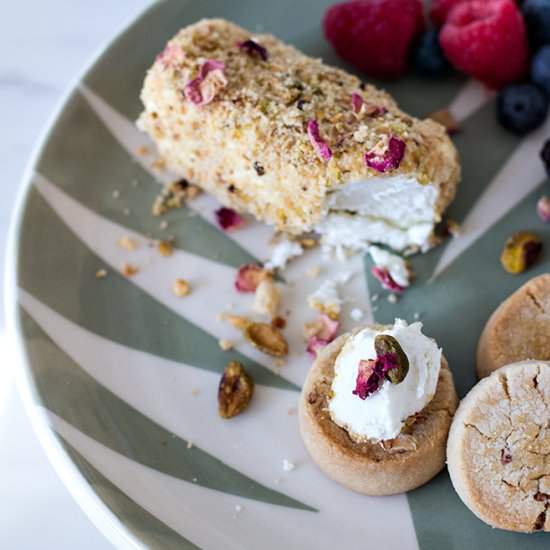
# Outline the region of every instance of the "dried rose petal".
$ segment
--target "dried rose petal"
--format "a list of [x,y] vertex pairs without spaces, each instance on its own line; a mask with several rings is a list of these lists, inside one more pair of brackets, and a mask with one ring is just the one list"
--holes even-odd
[[384,376],[376,360],[361,360],[358,369],[358,374],[356,380],[356,388],[351,392],[355,395],[364,400],[370,395],[378,390],[383,382]]
[[205,105],[211,102],[217,94],[219,90],[227,85],[227,80],[224,73],[225,65],[223,62],[215,60],[207,60],[200,66],[198,76],[186,84],[184,89],[186,97],[190,98],[190,101],[199,106]]
[[249,38],[248,40],[238,43],[238,47],[246,52],[248,55],[253,56],[257,54],[263,61],[267,61],[268,57],[268,52],[265,46]]
[[404,141],[392,135],[389,140],[388,146],[386,150],[382,155],[374,152],[368,152],[364,154],[364,159],[367,166],[379,172],[383,173],[389,170],[398,168],[404,156],[406,145]]
[[229,231],[234,230],[245,224],[244,221],[237,212],[232,209],[224,207],[222,207],[215,211],[215,215],[218,223],[221,228],[225,231]]
[[536,209],[538,216],[541,220],[546,223],[550,222],[550,198],[547,196],[543,196],[538,200]]
[[322,314],[315,321],[304,324],[304,335],[308,338],[315,336],[332,341],[335,337],[341,325],[339,321],[331,319],[328,315]]
[[508,464],[513,461],[512,460],[512,456],[507,446],[505,446],[505,447],[501,449],[501,463],[504,464]]
[[352,107],[353,112],[357,114],[359,113],[364,102],[364,101],[360,94],[353,92],[351,101]]
[[328,315],[322,314],[317,320],[312,323],[307,323],[304,328],[304,332],[308,340],[306,351],[315,358],[319,351],[332,342],[336,337],[341,325],[339,321],[331,319]]
[[332,156],[332,151],[325,142],[321,139],[318,123],[314,120],[309,120],[307,127],[307,131],[310,141],[315,149],[322,160],[328,161]]
[[160,62],[166,67],[172,64],[176,64],[184,60],[184,53],[181,47],[174,42],[169,41],[166,46],[164,50],[156,56],[156,61]]
[[316,358],[320,351],[330,344],[331,341],[317,336],[312,336],[309,340],[307,344],[306,350],[308,354],[309,354],[314,358]]
[[352,110],[355,114],[359,114],[363,109],[365,113],[370,116],[380,114],[380,115],[384,114],[388,112],[386,108],[373,103],[366,102],[359,93],[353,91],[351,103],[352,105]]
[[379,280],[383,287],[393,292],[401,293],[406,289],[394,281],[387,269],[382,268],[375,266],[371,268],[371,272],[376,279]]
[[271,271],[264,269],[261,265],[250,263],[252,264],[245,264],[239,267],[235,281],[235,286],[238,291],[244,293],[254,293],[261,282],[271,276]]

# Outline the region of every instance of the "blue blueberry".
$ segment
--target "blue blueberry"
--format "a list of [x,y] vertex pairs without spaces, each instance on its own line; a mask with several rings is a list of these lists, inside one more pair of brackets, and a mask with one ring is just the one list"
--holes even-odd
[[449,72],[451,67],[444,55],[443,51],[439,43],[439,29],[429,29],[420,35],[415,44],[413,52],[413,59],[414,65],[418,72],[427,76],[434,77],[442,76]]
[[550,0],[526,0],[523,4],[523,11],[529,38],[532,43],[536,45],[550,44]]
[[542,91],[534,84],[513,84],[506,87],[498,94],[497,101],[497,113],[499,122],[503,127],[512,132],[519,135],[523,135],[541,126],[545,121],[548,111],[548,99]]
[[550,99],[550,44],[541,48],[534,56],[531,67],[531,80],[541,88]]
[[543,147],[540,152],[540,156],[543,162],[546,172],[550,178],[550,139],[549,139],[544,143]]

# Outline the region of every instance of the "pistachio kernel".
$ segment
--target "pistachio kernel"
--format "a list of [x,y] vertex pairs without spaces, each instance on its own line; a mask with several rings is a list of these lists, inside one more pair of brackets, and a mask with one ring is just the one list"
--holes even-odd
[[386,376],[392,383],[397,384],[401,383],[405,378],[409,370],[409,360],[399,343],[393,336],[385,334],[380,334],[375,337],[375,350],[377,354],[377,362],[383,363],[383,370]]
[[520,231],[511,236],[507,241],[501,255],[500,261],[504,269],[509,273],[514,274],[518,274],[523,272],[534,264],[539,257],[542,250],[542,242],[536,235],[528,231]]
[[234,417],[243,411],[249,404],[253,394],[254,384],[253,380],[241,364],[235,361],[231,361],[225,369],[219,384],[218,391],[218,410],[221,417],[226,419]]
[[280,331],[276,328],[266,323],[252,322],[245,327],[243,333],[246,339],[255,347],[260,351],[267,354],[278,357],[286,356],[288,353],[288,343]]

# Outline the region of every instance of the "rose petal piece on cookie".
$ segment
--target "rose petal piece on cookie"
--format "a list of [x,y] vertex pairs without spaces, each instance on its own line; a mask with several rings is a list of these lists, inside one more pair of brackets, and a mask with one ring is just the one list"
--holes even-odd
[[452,483],[462,501],[477,517],[492,527],[519,532],[550,531],[550,515],[548,511],[550,488],[550,464],[547,459],[549,451],[550,429],[550,363],[539,361],[525,361],[505,366],[477,383],[462,401],[456,413],[450,430],[447,449],[447,462]]

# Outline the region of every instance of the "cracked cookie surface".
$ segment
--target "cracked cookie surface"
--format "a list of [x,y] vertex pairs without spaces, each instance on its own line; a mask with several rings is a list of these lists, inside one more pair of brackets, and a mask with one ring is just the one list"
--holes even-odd
[[550,360],[550,274],[544,274],[530,280],[518,290],[505,300],[495,311],[487,323],[480,338],[477,353],[477,372],[480,377],[488,376],[491,372],[507,364],[527,359]]
[[524,361],[503,367],[478,383],[461,402],[451,426],[447,450],[448,468],[454,487],[465,504],[482,520],[493,527],[519,532],[550,531],[550,363],[541,361]]

